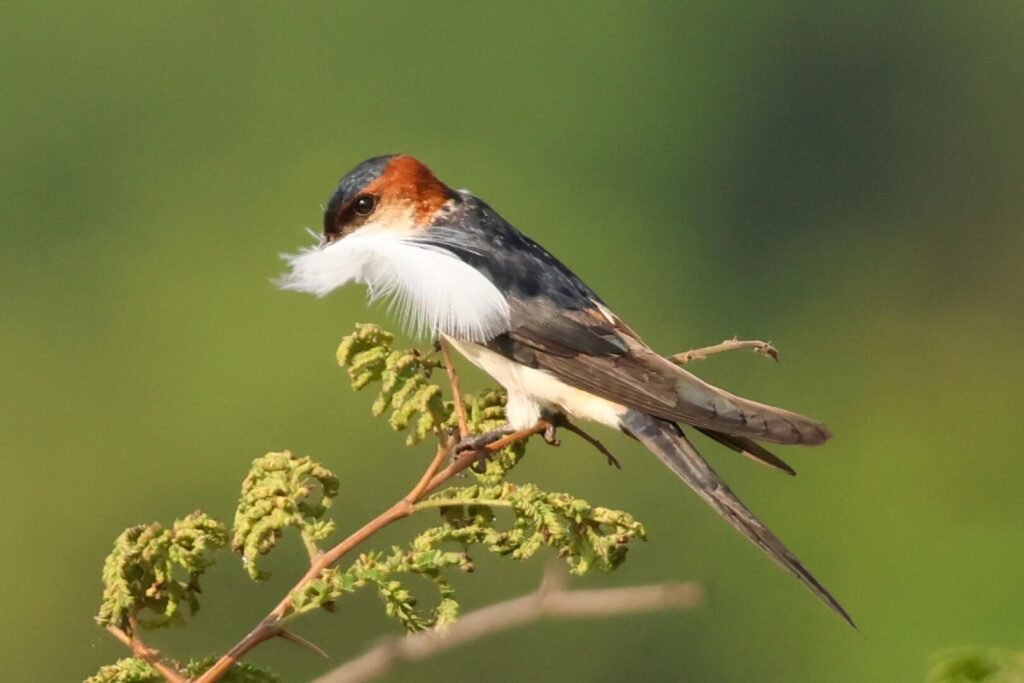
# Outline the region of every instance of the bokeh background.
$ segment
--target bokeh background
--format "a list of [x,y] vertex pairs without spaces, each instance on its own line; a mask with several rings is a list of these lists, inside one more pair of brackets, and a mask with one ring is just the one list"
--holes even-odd
[[[704,360],[696,372],[740,393],[810,413],[828,423],[838,436],[821,450],[785,450],[800,476],[790,480],[706,444],[704,450],[739,492],[849,608],[863,630],[856,634],[717,518],[639,447],[616,435],[602,434],[626,463],[619,473],[571,437],[560,450],[535,447],[517,476],[631,511],[648,525],[650,538],[616,574],[584,578],[577,585],[608,586],[694,578],[708,588],[708,604],[692,612],[537,625],[457,650],[389,680],[921,681],[933,652],[968,644],[1024,646],[1024,530],[1021,381],[1024,376],[1024,192],[1024,4],[1013,2],[845,3],[89,3],[6,3],[0,11],[0,441],[3,457],[0,653],[7,680],[76,681],[125,652],[93,623],[102,559],[122,527],[149,520],[169,521],[198,507],[229,521],[241,478],[253,456],[286,448],[321,459],[340,474],[339,528],[350,531],[395,498],[419,473],[429,452],[405,450],[333,363],[333,349],[355,320],[387,321],[355,288],[322,300],[274,289],[280,253],[303,245],[337,179],[365,157],[398,150],[418,155],[452,186],[471,188],[569,264],[656,347],[667,353],[738,336],[772,339],[783,355],[778,365],[749,353]],[[160,633],[153,642],[178,655],[222,652],[270,607],[302,568],[296,542],[272,562],[277,581],[253,587],[227,553],[206,582],[204,609],[188,630]],[[395,627],[368,593],[298,626],[343,662]],[[544,564],[481,558],[480,572],[459,582],[469,608],[532,590]],[[300,681],[330,667],[286,643],[271,643],[252,657]],[[407,521],[379,537],[378,547],[408,539],[423,521]]]

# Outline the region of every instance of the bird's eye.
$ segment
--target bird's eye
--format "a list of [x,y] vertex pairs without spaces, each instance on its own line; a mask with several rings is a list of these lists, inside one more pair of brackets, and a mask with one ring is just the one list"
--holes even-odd
[[356,198],[352,206],[354,214],[364,217],[368,216],[375,210],[378,200],[377,196],[370,195],[363,195]]

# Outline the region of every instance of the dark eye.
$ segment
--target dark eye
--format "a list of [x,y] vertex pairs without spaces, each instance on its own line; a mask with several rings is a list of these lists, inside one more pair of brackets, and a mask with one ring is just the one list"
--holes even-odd
[[368,195],[363,195],[356,198],[352,206],[352,209],[355,214],[363,217],[368,216],[373,212],[376,207],[378,199],[376,196]]

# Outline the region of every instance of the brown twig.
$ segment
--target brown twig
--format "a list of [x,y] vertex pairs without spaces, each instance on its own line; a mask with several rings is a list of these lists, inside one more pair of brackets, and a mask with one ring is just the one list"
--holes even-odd
[[539,588],[531,594],[496,604],[471,612],[439,631],[429,631],[401,637],[391,637],[383,640],[362,655],[344,664],[318,679],[313,683],[361,683],[383,675],[399,663],[421,660],[470,641],[549,617],[574,618],[601,617],[623,614],[672,609],[689,609],[700,603],[703,593],[698,585],[691,583],[672,583],[622,588],[583,590],[568,590],[565,575],[553,567],[548,569]]
[[753,340],[742,341],[735,338],[717,344],[679,353],[669,357],[675,363],[683,365],[692,361],[706,358],[711,355],[734,350],[749,349],[778,361],[779,357],[778,350],[768,342]]
[[410,505],[414,504],[423,496],[431,482],[436,475],[449,451],[450,446],[445,437],[439,435],[439,444],[434,457],[422,475],[417,483],[405,498]]
[[264,641],[280,635],[282,623],[292,610],[292,593],[299,591],[309,582],[316,579],[348,552],[385,527],[416,512],[415,505],[420,499],[465,469],[482,456],[496,452],[510,444],[544,431],[548,426],[547,421],[542,420],[530,428],[511,434],[481,448],[456,455],[446,467],[439,469],[441,464],[451,448],[443,437],[432,461],[418,482],[402,499],[329,550],[317,556],[306,573],[268,615],[251,631],[209,669],[196,679],[193,683],[213,683],[221,678],[240,658]]
[[172,665],[164,661],[160,655],[159,651],[146,646],[138,637],[131,636],[117,626],[107,626],[107,630],[125,645],[130,648],[134,655],[150,664],[154,669],[170,683],[187,683],[188,679]]
[[459,384],[459,380],[451,358],[448,346],[443,339],[439,339],[438,343],[449,379],[452,391],[454,407],[458,422],[460,439],[466,439],[469,435],[468,425],[466,412]]

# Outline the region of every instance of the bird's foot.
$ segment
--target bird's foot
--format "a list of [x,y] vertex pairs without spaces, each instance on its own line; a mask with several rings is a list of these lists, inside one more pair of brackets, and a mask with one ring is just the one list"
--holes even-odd
[[558,425],[556,421],[557,418],[547,417],[545,419],[547,423],[548,423],[543,432],[541,433],[542,437],[547,444],[553,446],[560,446],[561,442],[557,437],[557,433]]
[[486,447],[506,436],[512,434],[515,430],[507,426],[489,431],[479,435],[464,438],[456,444],[452,452],[452,460],[464,457],[474,457],[474,462],[470,466],[474,472],[483,473],[486,469],[486,462],[493,455]]
[[466,438],[457,443],[452,451],[452,460],[470,456],[475,460],[470,466],[474,472],[481,473],[486,470],[486,462],[493,454],[509,443],[526,439],[535,434],[540,434],[548,445],[559,446],[561,441],[557,438],[557,430],[560,425],[581,436],[604,453],[618,467],[618,462],[601,444],[578,428],[570,424],[564,416],[556,415],[546,415],[533,426],[518,431],[507,425],[480,435]]
[[454,450],[455,456],[471,450],[481,450],[505,436],[515,432],[510,426],[506,426],[499,428],[474,436],[468,436],[457,443]]

